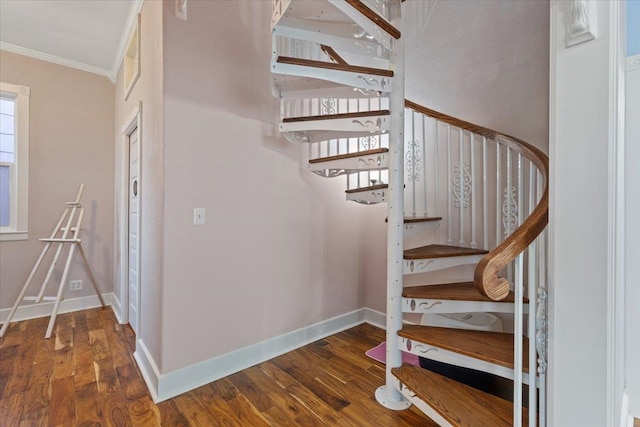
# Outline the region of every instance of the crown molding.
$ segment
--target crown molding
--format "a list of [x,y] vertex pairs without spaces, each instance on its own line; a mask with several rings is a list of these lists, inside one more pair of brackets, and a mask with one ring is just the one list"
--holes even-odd
[[2,50],[45,61],[92,73],[108,77],[108,78],[112,79],[112,70],[105,69],[67,59],[30,49],[3,42],[0,42],[0,50]]
[[115,83],[120,68],[122,64],[131,33],[137,22],[137,16],[140,12],[143,6],[144,0],[132,0],[131,7],[121,38],[113,66],[110,72],[110,79]]

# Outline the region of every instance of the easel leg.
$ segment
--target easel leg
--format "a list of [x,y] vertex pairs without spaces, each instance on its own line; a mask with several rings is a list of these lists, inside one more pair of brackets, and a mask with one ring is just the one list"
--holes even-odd
[[75,244],[71,246],[64,269],[61,281],[54,305],[53,310],[47,330],[45,335],[45,339],[49,339],[51,336],[57,315],[58,308],[62,298],[66,281],[76,245]]
[[106,305],[100,292],[98,288],[97,283],[89,265],[88,260],[81,244],[82,243],[78,243],[77,245],[81,255],[84,264],[90,278],[92,284],[97,294],[103,308],[107,306]]
[[4,336],[5,333],[20,303],[23,299],[26,291],[38,268],[42,262],[46,254],[51,246],[51,243],[47,243],[43,249],[36,263],[28,277],[15,302],[9,314],[0,331],[0,337]]

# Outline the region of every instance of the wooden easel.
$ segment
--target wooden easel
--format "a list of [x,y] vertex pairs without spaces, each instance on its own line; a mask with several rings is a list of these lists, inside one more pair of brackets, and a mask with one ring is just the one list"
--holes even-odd
[[[38,239],[46,244],[41,253],[18,296],[11,310],[7,319],[0,330],[0,338],[4,335],[21,301],[35,301],[35,303],[54,301],[53,309],[45,336],[46,340],[51,337],[56,318],[59,305],[62,300],[66,282],[74,252],[77,246],[89,277],[103,308],[105,304],[99,290],[94,276],[91,270],[79,236],[84,213],[84,209],[80,203],[85,184],[81,184],[78,192],[75,201],[66,203],[66,207],[55,228],[49,238]],[[57,249],[45,278],[37,296],[25,296],[26,291],[48,251],[53,244],[58,244]],[[43,295],[65,244],[71,244],[56,297],[47,297]],[[71,231],[73,237],[68,237]],[[62,226],[66,219],[66,225]],[[57,237],[61,231],[61,236]]]

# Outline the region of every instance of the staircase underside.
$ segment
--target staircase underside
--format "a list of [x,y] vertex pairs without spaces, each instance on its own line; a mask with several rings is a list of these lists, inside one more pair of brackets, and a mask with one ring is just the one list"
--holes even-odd
[[[404,395],[424,412],[441,425],[449,425],[457,427],[511,427],[513,423],[513,403],[468,386],[421,368],[406,364],[392,370],[392,374],[400,381],[400,390]],[[528,410],[523,407],[523,425],[528,426]]]

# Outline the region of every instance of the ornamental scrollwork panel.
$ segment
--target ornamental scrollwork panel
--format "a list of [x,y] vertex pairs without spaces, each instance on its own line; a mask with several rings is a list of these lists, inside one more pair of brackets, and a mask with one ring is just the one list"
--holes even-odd
[[547,307],[546,309],[547,294],[544,288],[540,287],[538,291],[536,317],[536,348],[538,355],[538,374],[543,375],[546,373],[547,365]]
[[336,113],[336,99],[332,98],[322,98],[321,101],[321,114],[325,115],[334,114]]
[[504,233],[506,236],[510,235],[517,226],[517,217],[519,208],[517,204],[516,197],[516,188],[512,186],[504,189],[503,206],[502,205],[503,221]]
[[409,182],[417,182],[421,180],[421,176],[423,167],[422,163],[423,157],[422,146],[418,140],[408,141],[405,157],[406,163],[407,178]]
[[472,179],[468,162],[458,162],[454,169],[454,174],[452,183],[453,187],[452,191],[455,199],[455,208],[467,208],[469,205],[471,195]]

